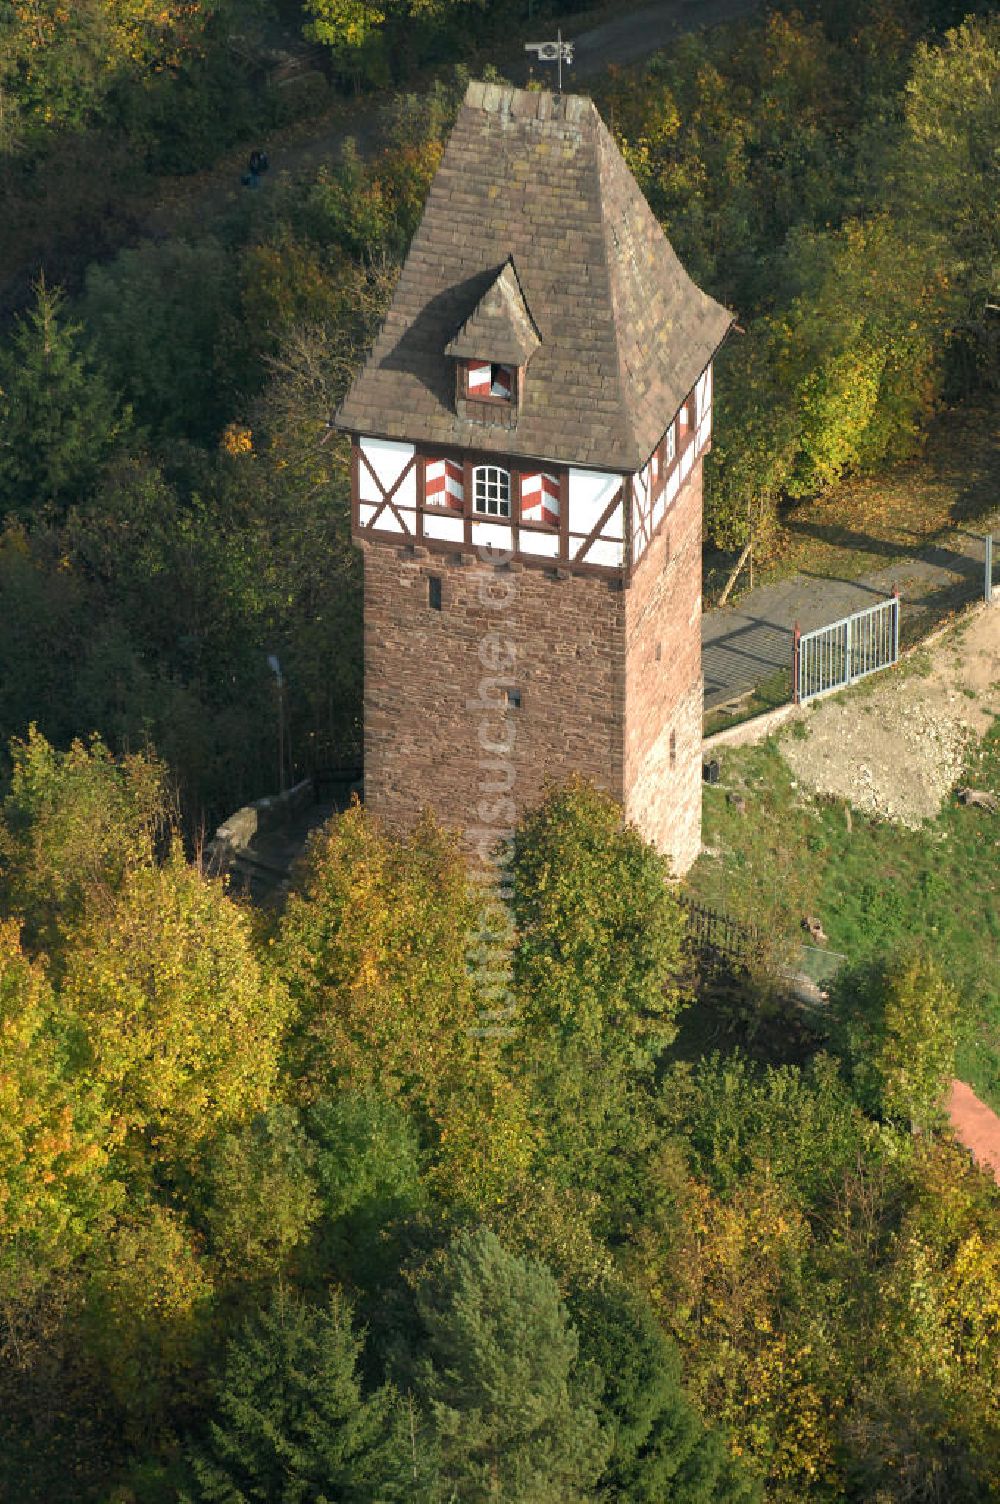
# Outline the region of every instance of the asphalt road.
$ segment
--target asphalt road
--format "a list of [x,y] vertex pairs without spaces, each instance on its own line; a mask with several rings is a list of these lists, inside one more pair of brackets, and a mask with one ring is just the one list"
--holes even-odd
[[[760,0],[660,0],[660,2],[613,18],[573,38],[572,18],[567,22],[566,37],[574,41],[574,63],[564,74],[564,88],[571,88],[573,79],[581,79],[596,74],[609,65],[621,66],[633,63],[669,46],[678,35],[739,17],[759,9]],[[542,76],[542,70],[536,68],[536,76]]]

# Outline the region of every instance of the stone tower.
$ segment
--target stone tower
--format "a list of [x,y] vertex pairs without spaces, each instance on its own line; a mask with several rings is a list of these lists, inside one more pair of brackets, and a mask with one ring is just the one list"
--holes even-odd
[[579,772],[614,794],[640,829],[683,872],[700,845],[702,457],[711,439],[712,359],[732,324],[731,315],[691,283],[592,104],[587,98],[472,83],[447,146],[380,337],[337,417],[353,441],[353,532],[365,555],[365,801],[391,824],[409,825],[426,806],[481,847],[541,796],[545,784]]

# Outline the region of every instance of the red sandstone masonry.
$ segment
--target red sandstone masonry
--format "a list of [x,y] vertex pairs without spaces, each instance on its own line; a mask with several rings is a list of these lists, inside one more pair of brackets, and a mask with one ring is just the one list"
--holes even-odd
[[626,813],[661,851],[668,855],[678,876],[687,870],[700,851],[702,699],[701,634],[702,461],[698,460],[635,570],[626,597],[626,705],[624,777]]
[[[423,807],[431,807],[445,823],[502,830],[540,798],[547,780],[560,781],[576,771],[623,800],[625,594],[617,582],[588,577],[557,578],[552,570],[489,566],[470,556],[415,557],[408,548],[368,542],[365,546],[365,795],[370,808],[393,825],[411,826]],[[487,701],[496,700],[501,683],[521,692],[521,706],[503,718],[494,710],[474,705],[485,687]],[[442,579],[442,610],[428,605],[428,575]],[[482,598],[495,591],[506,603],[493,609]],[[504,763],[514,770],[508,797]],[[514,739],[509,758],[504,749],[511,731]]]

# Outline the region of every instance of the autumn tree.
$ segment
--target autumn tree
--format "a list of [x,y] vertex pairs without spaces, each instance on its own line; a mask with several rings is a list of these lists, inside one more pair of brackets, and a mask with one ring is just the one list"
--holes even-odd
[[210,1347],[214,1287],[210,1268],[202,1256],[192,1229],[183,1214],[155,1203],[140,1204],[134,1198],[127,1213],[116,1225],[88,1264],[85,1297],[77,1322],[90,1360],[95,1363],[131,1445],[149,1451],[175,1416],[183,1415],[202,1397],[204,1366]]
[[78,1071],[73,1021],[57,1003],[44,969],[22,953],[16,922],[0,922],[0,1324],[16,1323],[15,1308],[29,1303],[47,1281],[84,1253],[108,1222],[123,1194],[110,1172],[111,1125],[100,1084]]
[[255,949],[249,916],[226,896],[222,883],[203,877],[176,845],[164,864],[139,867],[128,873],[110,904],[88,915],[67,955],[62,997],[82,1024],[90,1070],[101,1083],[119,1130],[127,1135],[126,1154],[133,1168],[140,1170],[147,1154],[178,1166],[193,1166],[207,1141],[220,1129],[247,1121],[266,1106],[274,1091],[281,1038],[288,1016],[288,1002],[278,980],[265,976]]
[[513,1170],[525,1167],[530,1149],[530,1133],[521,1096],[507,1074],[493,1040],[484,1036],[483,999],[473,955],[481,904],[453,838],[425,819],[408,838],[390,835],[358,806],[333,820],[309,845],[299,882],[285,910],[276,948],[277,968],[295,1003],[298,1018],[296,1050],[307,1092],[327,1091],[331,1085],[365,1093],[373,1087],[411,1110],[433,1155],[442,1186],[458,1197],[486,1198]]
[[152,862],[157,841],[171,820],[172,806],[166,769],[154,754],[133,754],[117,760],[97,735],[87,744],[77,740],[64,753],[57,750],[32,726],[25,739],[11,742],[12,774],[0,817],[0,899],[6,911],[23,922],[27,941],[57,960],[89,904],[110,902],[129,873]]

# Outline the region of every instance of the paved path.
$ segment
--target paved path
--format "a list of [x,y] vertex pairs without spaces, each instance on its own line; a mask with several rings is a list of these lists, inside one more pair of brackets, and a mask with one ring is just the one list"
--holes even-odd
[[1000,1118],[976,1096],[970,1087],[953,1078],[946,1105],[947,1114],[956,1137],[973,1155],[977,1163],[992,1171],[995,1178],[1000,1182]]
[[804,632],[834,621],[886,597],[898,584],[902,600],[902,634],[905,641],[912,641],[938,619],[971,600],[982,598],[984,547],[982,533],[955,529],[939,542],[855,581],[800,574],[746,593],[736,605],[708,611],[701,619],[706,710],[740,697],[782,669],[790,668],[793,630],[796,621]]
[[[575,40],[574,64],[564,71],[564,89],[572,89],[573,80],[591,76],[611,64],[620,66],[640,61],[651,54],[669,46],[679,34],[733,19],[759,9],[760,0],[660,0],[660,2],[613,18],[574,37],[572,16],[565,18],[562,30],[566,38]],[[535,66],[535,77],[547,77],[552,68]]]

